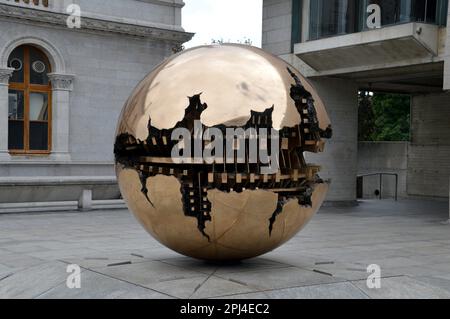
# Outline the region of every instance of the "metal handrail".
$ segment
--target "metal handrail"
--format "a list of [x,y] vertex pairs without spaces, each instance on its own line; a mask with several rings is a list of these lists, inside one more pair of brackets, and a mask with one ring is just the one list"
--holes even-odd
[[382,200],[382,190],[383,180],[383,176],[395,176],[396,180],[395,185],[395,201],[398,201],[398,187],[399,175],[395,173],[372,173],[368,174],[364,174],[356,176],[359,178],[363,178],[363,181],[365,177],[378,176],[380,176],[380,186],[379,193],[380,191],[379,199]]

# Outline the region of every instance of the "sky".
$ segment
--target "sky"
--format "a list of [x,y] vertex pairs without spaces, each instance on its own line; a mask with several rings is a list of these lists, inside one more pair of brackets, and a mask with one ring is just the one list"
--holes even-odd
[[197,33],[192,40],[185,44],[186,48],[207,44],[211,44],[212,39],[218,40],[222,39],[226,42],[244,42],[246,38],[251,40],[254,46],[261,47],[262,19],[262,0],[184,0],[185,6],[182,12],[183,26],[186,31]]

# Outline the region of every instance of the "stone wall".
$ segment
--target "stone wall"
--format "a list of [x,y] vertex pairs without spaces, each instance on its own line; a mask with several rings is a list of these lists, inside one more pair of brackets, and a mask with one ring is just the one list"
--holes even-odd
[[[142,18],[149,23],[167,23],[166,29],[158,29],[158,35],[153,37],[150,33],[155,29],[148,28],[148,35],[133,35],[134,30],[132,22],[141,23],[137,20],[127,21],[127,34],[116,31],[81,29],[70,29],[62,25],[49,26],[40,21],[24,21],[16,19],[2,18],[0,22],[0,71],[8,71],[5,60],[12,46],[29,43],[39,47],[48,54],[52,65],[52,72],[61,73],[72,78],[69,90],[53,91],[53,153],[47,157],[10,156],[7,151],[7,134],[0,135],[0,176],[114,176],[113,161],[113,145],[115,137],[115,130],[120,112],[126,100],[134,88],[144,76],[163,60],[173,54],[172,49],[182,39],[188,40],[191,36],[181,31],[181,19],[175,19],[183,3],[177,0],[148,1],[128,0],[115,0],[107,2],[91,1],[67,1],[81,4],[93,12],[100,10],[103,5],[107,8],[101,10],[105,17],[109,15],[124,15],[128,20],[127,14],[142,14],[135,19]],[[1,119],[7,119],[7,86],[3,85],[0,89],[0,114]],[[0,132],[7,131],[7,120],[0,122]],[[114,17],[101,23],[105,26],[111,21],[116,24]],[[59,143],[65,135],[67,140],[62,148]],[[144,26],[135,32],[147,32]],[[58,156],[61,147],[64,151],[64,156]],[[0,5],[8,1],[0,0]]]
[[326,106],[333,128],[333,138],[327,142],[324,153],[314,154],[307,154],[307,161],[321,165],[322,169],[320,176],[325,179],[331,179],[331,185],[327,200],[331,202],[341,202],[354,203],[356,199],[357,150],[357,129],[358,125],[357,110],[358,105],[357,100],[357,87],[355,83],[345,80],[326,78],[311,80],[311,82]]
[[[450,162],[450,93],[433,93],[435,94],[417,95],[413,96],[411,112],[412,117],[411,124],[411,143],[360,143],[358,153],[358,173],[362,174],[385,171],[398,173],[400,177],[399,190],[400,196],[447,198],[449,194]],[[368,179],[364,191],[366,197],[373,197],[373,190],[379,189],[378,180],[376,177]],[[383,197],[392,196],[394,180],[388,177],[385,179]]]
[[[407,163],[409,142],[358,142],[358,175],[363,175],[375,173],[391,173],[398,174],[398,197],[407,197],[406,185],[408,164]],[[375,191],[380,189],[380,180],[379,176],[364,177],[363,198],[377,198]],[[382,198],[393,198],[395,194],[395,176],[384,176],[382,180]]]
[[292,0],[265,0],[263,3],[263,26],[262,47],[266,50],[276,55],[282,55],[291,53],[291,39],[292,17]]
[[408,167],[408,191],[409,195],[414,195],[440,197],[448,197],[449,191],[450,161],[450,92],[446,93],[421,95],[413,96],[412,103],[412,139],[409,152]]

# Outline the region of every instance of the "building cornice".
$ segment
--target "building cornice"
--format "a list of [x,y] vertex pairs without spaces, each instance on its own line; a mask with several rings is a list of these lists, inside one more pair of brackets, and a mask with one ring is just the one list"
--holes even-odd
[[[121,34],[140,37],[158,39],[181,43],[188,42],[195,34],[181,31],[166,29],[144,25],[135,24],[104,20],[95,18],[81,16],[81,28],[74,30],[104,32]],[[23,7],[5,4],[0,4],[0,17],[32,21],[33,23],[54,25],[67,28],[67,19],[69,15],[61,13]]]

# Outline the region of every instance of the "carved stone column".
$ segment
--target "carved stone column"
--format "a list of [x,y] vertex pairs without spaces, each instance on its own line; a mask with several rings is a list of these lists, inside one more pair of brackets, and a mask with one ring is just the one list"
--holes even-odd
[[70,101],[70,93],[73,89],[74,75],[51,73],[48,75],[51,82],[53,91],[52,96],[52,159],[62,161],[70,161],[69,140],[70,110],[69,111]]
[[9,79],[15,69],[6,68],[8,69],[0,69],[0,161],[7,160],[10,158],[8,150],[8,117],[9,113],[8,106],[8,89]]

